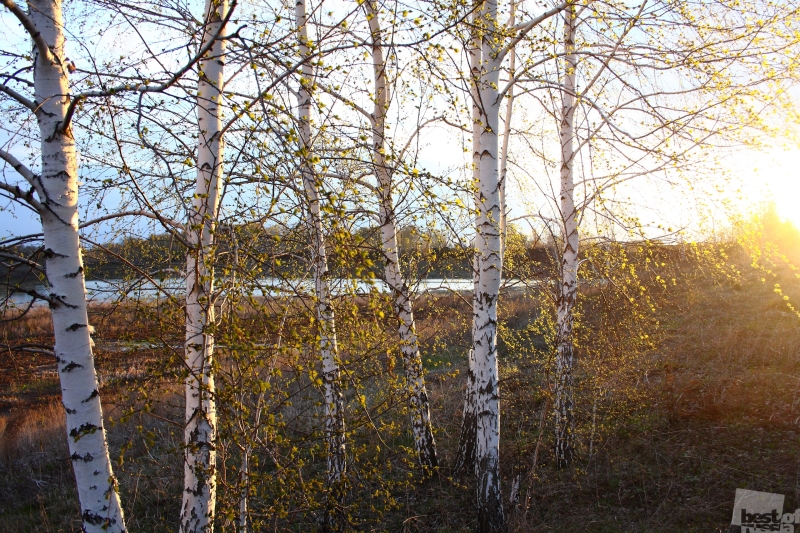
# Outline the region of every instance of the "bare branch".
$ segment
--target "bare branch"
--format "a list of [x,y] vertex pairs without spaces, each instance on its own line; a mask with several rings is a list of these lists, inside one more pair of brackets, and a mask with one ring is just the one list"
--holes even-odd
[[12,166],[22,177],[26,179],[31,186],[35,188],[38,176],[35,174],[25,165],[8,152],[4,150],[0,149],[0,159],[2,159]]
[[128,216],[141,216],[153,219],[172,226],[176,229],[186,229],[183,224],[171,219],[168,219],[164,217],[145,210],[130,210],[106,215],[90,220],[80,224],[79,228],[83,228],[105,221]]
[[537,17],[526,22],[515,26],[513,29],[518,32],[511,42],[501,49],[493,60],[496,63],[501,63],[507,53],[517,45],[527,34],[531,30],[549,18],[561,12],[569,6],[570,2],[565,2],[561,4]]
[[22,105],[26,107],[35,113],[38,111],[38,106],[32,101],[28,99],[19,93],[3,84],[0,84],[0,92],[3,92]]
[[[106,97],[134,90],[140,93],[147,93],[162,92],[173,86],[176,83],[198,62],[203,58],[221,36],[237,5],[237,0],[233,0],[227,13],[219,29],[208,42],[198,50],[194,57],[181,68],[176,71],[166,82],[156,85],[149,85],[142,83],[135,87],[130,84],[122,85],[99,91],[88,91],[75,96],[72,100],[67,111],[62,127],[65,130],[69,125],[76,108],[82,101],[90,97]],[[4,2],[11,0],[0,0]]]
[[398,159],[402,159],[404,157],[405,153],[410,146],[415,137],[419,135],[424,127],[431,123],[436,122],[440,120],[445,120],[445,116],[436,116],[432,118],[425,121],[418,125],[404,146],[401,150],[398,155]]
[[34,188],[29,189],[27,192],[22,190],[19,186],[6,184],[7,183],[0,182],[0,190],[10,193],[15,200],[18,200],[27,204],[34,209],[40,214],[44,212],[44,208],[40,202],[33,198]]
[[43,273],[44,273],[44,268],[39,264],[29,259],[4,251],[0,250],[0,257],[4,257],[12,260],[26,265]]
[[112,251],[106,247],[89,239],[82,235],[80,239],[94,246],[113,257],[119,260],[138,273],[138,274],[152,283],[156,289],[163,293],[172,303],[177,304],[179,303],[175,296],[165,290],[147,273],[142,270],[122,256]]
[[48,60],[52,60],[54,56],[47,43],[31,18],[12,0],[0,0],[0,3],[5,7],[19,20],[23,27],[30,36],[39,52]]
[[38,353],[49,356],[55,357],[53,346],[41,344],[29,343],[14,345],[6,344],[0,353],[24,352],[31,353]]
[[351,107],[363,115],[368,119],[374,124],[375,120],[374,116],[362,107],[355,103],[353,100],[342,95],[330,87],[329,87],[321,83],[317,85],[325,92],[344,103],[346,105]]

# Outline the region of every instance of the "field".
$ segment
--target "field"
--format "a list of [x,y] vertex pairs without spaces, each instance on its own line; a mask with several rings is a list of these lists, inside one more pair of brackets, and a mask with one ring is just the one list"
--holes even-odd
[[[607,391],[599,404],[579,406],[580,424],[589,431],[582,433],[576,468],[558,470],[553,466],[546,404],[536,390],[541,381],[536,364],[528,364],[507,345],[501,347],[503,375],[503,442],[504,496],[508,499],[515,478],[519,480],[519,505],[509,505],[507,515],[511,531],[594,532],[727,532],[736,487],[786,494],[785,512],[800,507],[800,320],[774,291],[774,282],[784,287],[795,285],[793,272],[784,267],[774,281],[744,264],[739,279],[697,274],[689,290],[674,291],[660,309],[660,334],[653,348],[637,356],[634,378],[625,382],[625,392]],[[0,531],[80,531],[80,518],[66,444],[55,366],[46,354],[5,352],[0,358]],[[451,468],[458,442],[467,334],[468,304],[458,297],[421,300],[418,314],[420,335],[427,341],[424,354],[442,468],[436,477],[396,487],[391,495],[395,504],[372,524],[361,522],[364,530],[443,532],[472,531],[475,521],[472,476],[452,477]],[[137,410],[126,421],[108,425],[109,440],[130,531],[176,531],[182,482],[180,384],[174,383],[152,388],[159,401],[151,411]],[[130,308],[94,307],[92,321],[99,332],[96,352],[106,416],[118,420],[124,408],[139,404],[129,393],[132,384],[148,383],[151,363],[171,356],[163,347],[180,337],[152,339],[153,324]],[[48,313],[43,309],[1,327],[3,345],[52,345]],[[537,315],[536,300],[509,294],[500,306],[509,332],[526,328]],[[218,520],[219,531],[235,531],[229,517]],[[800,291],[783,290],[796,302]]]

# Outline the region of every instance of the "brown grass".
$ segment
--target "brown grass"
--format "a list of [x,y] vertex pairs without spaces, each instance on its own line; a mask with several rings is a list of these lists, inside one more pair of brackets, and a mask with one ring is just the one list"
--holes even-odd
[[[666,335],[657,355],[656,366],[643,376],[642,385],[651,392],[648,399],[623,420],[607,419],[608,427],[593,456],[587,456],[584,442],[582,461],[575,471],[557,471],[545,460],[537,472],[534,503],[526,520],[517,524],[516,531],[642,531],[727,531],[736,487],[786,494],[785,510],[792,511],[800,505],[800,323],[755,271],[746,271],[741,283],[715,283],[706,278],[693,294],[674,299],[663,321]],[[778,278],[790,287],[792,274],[782,270]],[[583,407],[584,421],[590,413]]]
[[56,402],[49,402],[45,404],[34,406],[29,406],[25,409],[17,409],[6,415],[0,415],[0,460],[6,465],[22,459],[29,458],[38,453],[42,453],[62,447],[66,450],[65,443],[66,436],[63,408]]
[[[504,352],[501,365],[517,365],[519,375],[502,389],[504,404],[502,458],[505,496],[515,475],[523,474],[523,501],[529,488],[530,509],[509,509],[511,532],[726,532],[736,487],[786,494],[786,511],[800,506],[800,320],[788,310],[771,288],[778,281],[795,302],[800,301],[800,291],[791,271],[779,271],[776,281],[761,282],[762,274],[747,270],[740,282],[728,283],[701,276],[690,294],[673,294],[660,319],[665,337],[655,352],[639,360],[638,378],[628,385],[637,388],[637,396],[621,392],[618,398],[605,398],[597,414],[597,430],[590,455],[587,434],[582,432],[577,468],[557,471],[551,461],[551,427],[546,422],[536,466],[532,464],[543,403],[536,390],[542,379],[536,367],[523,365]],[[25,372],[1,385],[4,402],[0,422],[0,531],[77,531],[79,527],[72,475],[66,455],[63,419],[56,392],[20,393],[20,387],[37,374]],[[473,478],[451,479],[449,472],[458,440],[465,354],[468,341],[469,302],[454,295],[420,301],[417,311],[429,375],[428,383],[442,464],[441,475],[397,496],[400,508],[379,525],[389,531],[440,532],[471,531],[475,523]],[[130,531],[175,531],[181,491],[180,429],[161,419],[181,420],[179,388],[165,387],[153,392],[160,397],[154,417],[141,412],[126,422],[107,428]],[[126,403],[116,385],[144,379],[147,367],[138,356],[102,353],[98,357],[107,384],[103,390],[106,414],[119,419],[119,409],[110,402]],[[146,318],[124,309],[119,321],[105,310],[95,311],[106,319],[103,339],[152,338]],[[522,330],[539,312],[531,300],[508,295],[501,305],[509,329]],[[48,338],[47,316],[40,313],[4,332],[9,340]],[[592,415],[591,405],[579,405],[580,423],[587,428]],[[460,376],[448,377],[451,367],[462,370]]]
[[0,497],[7,512],[0,513],[0,530],[7,531],[50,531],[75,531],[80,529],[79,517],[74,507],[74,482],[68,458],[63,408],[53,401],[42,404],[27,406],[0,416]]

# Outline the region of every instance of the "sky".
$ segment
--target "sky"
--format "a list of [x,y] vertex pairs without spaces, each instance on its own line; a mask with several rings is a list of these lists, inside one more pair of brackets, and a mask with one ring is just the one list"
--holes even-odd
[[777,148],[768,151],[750,152],[743,152],[732,157],[732,162],[740,168],[737,174],[741,176],[749,199],[755,202],[762,201],[773,201],[781,217],[792,222],[796,227],[800,228],[800,206],[798,202],[800,198],[800,149],[782,148]]
[[[796,205],[800,194],[800,147],[778,142],[777,147],[766,150],[744,149],[721,151],[717,154],[722,162],[720,172],[732,176],[732,182],[741,185],[741,195],[732,190],[720,191],[718,201],[724,199],[733,202],[742,212],[767,202],[773,202],[780,216],[800,228],[800,208]],[[642,186],[633,185],[647,213],[642,212],[642,218],[668,226],[684,227],[693,225],[701,218],[719,220],[722,225],[727,215],[724,210],[711,207],[715,202],[704,203],[702,209],[709,209],[708,213],[696,213],[697,205],[684,189],[668,191],[648,185]],[[465,164],[465,154],[456,135],[436,127],[425,134],[419,166],[435,173],[440,173]],[[35,215],[30,211],[0,200],[0,239],[12,235],[20,235],[40,232],[40,225]],[[530,188],[514,182],[513,175],[509,184],[508,195],[512,218],[522,216],[546,203],[545,199],[530,193]],[[19,31],[17,25],[9,20],[7,14],[0,21],[6,41]],[[9,177],[14,171],[6,167],[2,170]],[[111,196],[106,200],[112,204],[118,197]],[[114,205],[106,205],[109,212],[114,210]],[[0,146],[4,145],[6,139],[0,138]]]
[[[642,212],[642,219],[648,222],[657,221],[666,226],[689,226],[690,231],[698,229],[690,227],[702,216],[713,218],[719,226],[724,226],[727,215],[722,207],[715,209],[709,206],[720,205],[726,201],[742,212],[755,208],[767,202],[773,202],[779,215],[800,229],[800,148],[786,145],[766,150],[759,150],[746,148],[720,151],[719,158],[723,165],[719,170],[732,178],[728,183],[731,189],[741,187],[741,193],[731,190],[722,190],[709,202],[704,202],[702,209],[709,209],[704,213],[696,213],[697,205],[688,195],[688,191],[681,189],[666,191],[662,188],[656,189],[649,185],[635,186],[643,204],[647,203],[647,212]],[[457,141],[437,128],[425,135],[419,166],[433,172],[442,172],[457,165],[465,157]],[[21,235],[40,232],[40,222],[30,211],[6,203],[0,205],[0,239],[12,235]],[[545,198],[531,198],[530,188],[522,187],[512,177],[508,190],[510,217],[514,218],[526,214],[532,205],[544,205]],[[115,197],[109,197],[108,201],[113,204]],[[14,171],[9,168],[5,168],[6,174]],[[113,210],[114,205],[108,205],[109,210]]]

